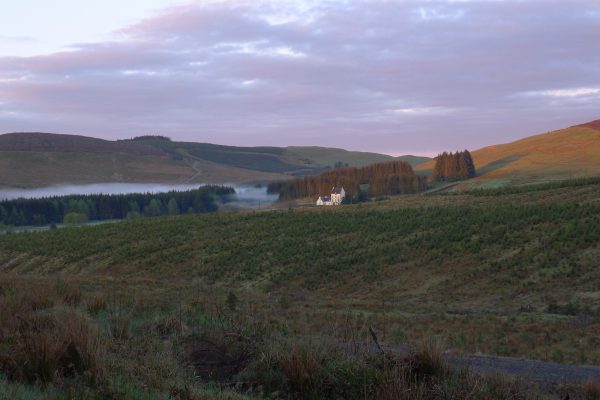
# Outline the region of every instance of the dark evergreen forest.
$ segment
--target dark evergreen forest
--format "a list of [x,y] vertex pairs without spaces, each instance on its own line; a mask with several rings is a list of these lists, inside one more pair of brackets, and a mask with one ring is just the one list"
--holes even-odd
[[204,213],[217,211],[219,203],[228,202],[235,193],[234,189],[230,187],[214,186],[206,186],[187,191],[175,191],[160,193],[144,193],[109,195],[100,194],[88,195],[74,195],[35,199],[21,199],[0,201],[0,224],[17,226],[54,224],[66,222],[77,223],[83,222],[133,218],[145,216],[176,215],[186,213]]

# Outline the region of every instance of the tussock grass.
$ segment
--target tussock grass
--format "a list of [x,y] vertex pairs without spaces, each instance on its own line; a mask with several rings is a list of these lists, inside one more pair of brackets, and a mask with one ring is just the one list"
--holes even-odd
[[586,399],[591,400],[600,400],[600,384],[598,381],[594,380],[588,380],[584,386],[583,389],[584,395]]
[[0,296],[0,369],[9,379],[22,382],[46,384],[51,383],[59,383],[68,378],[82,378],[93,383],[101,378],[101,362],[103,343],[97,330],[86,316],[69,306],[74,299],[70,296],[65,296],[63,291],[54,289],[54,298],[49,298],[51,289],[21,296],[17,294]]
[[[170,282],[166,291],[149,281],[122,283],[95,281],[93,285],[66,279],[60,284],[81,289],[84,294],[80,303],[75,305],[58,289],[54,278],[14,278],[11,283],[12,290],[0,296],[5,313],[0,313],[0,373],[6,378],[0,384],[9,393],[40,393],[48,398],[68,398],[73,394],[82,398],[113,398],[240,399],[244,398],[301,399],[341,398],[350,399],[535,398],[536,393],[522,385],[498,379],[481,378],[467,371],[456,371],[446,365],[443,356],[444,345],[438,340],[421,339],[405,353],[374,350],[368,328],[373,321],[352,317],[323,319],[315,325],[311,319],[296,318],[300,309],[296,303],[309,301],[304,295],[289,295],[290,303],[283,311],[279,302],[261,293],[247,290],[237,292],[239,303],[234,310],[228,304],[230,289]],[[19,295],[27,285],[35,285],[37,293],[50,300],[46,307],[34,309],[31,297]],[[89,312],[91,299],[102,299],[98,312]],[[127,328],[115,328],[114,315],[125,318]]]

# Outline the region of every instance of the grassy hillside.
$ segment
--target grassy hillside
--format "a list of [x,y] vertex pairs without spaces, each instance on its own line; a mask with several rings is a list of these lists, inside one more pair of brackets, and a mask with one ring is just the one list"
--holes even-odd
[[[600,132],[599,121],[589,123],[561,130],[529,137],[510,143],[486,147],[472,152],[473,159],[479,176],[467,184],[461,184],[462,188],[474,185],[480,187],[548,181],[600,175]],[[431,171],[434,165],[432,161],[417,166],[415,170],[423,172]]]
[[[543,398],[501,378],[488,380],[449,370],[441,360],[441,350],[446,349],[586,364],[600,364],[600,350],[597,333],[600,325],[600,178],[540,186],[478,191],[469,194],[411,195],[353,206],[170,217],[34,233],[0,235],[0,371],[10,371],[17,383],[0,379],[0,391],[43,390],[38,387],[22,386],[34,367],[22,359],[38,360],[37,353],[13,344],[41,339],[39,325],[55,340],[79,332],[74,339],[86,362],[72,367],[87,372],[71,384],[60,358],[47,357],[47,369],[64,375],[49,388],[87,388],[108,398],[271,398],[316,399],[342,394],[344,398],[396,399],[465,398]],[[360,349],[372,342],[370,326],[385,344],[417,343],[417,351],[407,358],[383,357]],[[581,395],[572,387],[571,398],[594,398]]]
[[79,184],[102,182],[138,182],[142,183],[169,182],[181,182],[186,180],[196,172],[185,163],[176,161],[166,157],[147,156],[117,153],[56,152],[36,151],[0,151],[0,187],[40,187],[66,183]]
[[317,147],[315,146],[309,147],[286,147],[286,156],[291,159],[300,160],[306,160],[307,163],[333,166],[337,162],[346,163],[352,165],[360,166],[383,161],[390,161],[395,159],[391,156],[380,154],[364,152],[354,152],[341,149]]
[[[0,187],[34,187],[70,183],[76,184],[106,182],[201,183],[229,183],[282,180],[299,175],[311,175],[332,167],[337,163],[353,165],[362,165],[377,161],[394,159],[390,156],[371,153],[353,152],[340,149],[312,147],[308,148],[246,147],[224,146],[204,143],[176,142],[156,137],[144,137],[134,140],[110,141],[80,136],[37,133],[13,133],[0,136]],[[409,162],[422,161],[419,157],[407,156]]]
[[[341,309],[376,310],[384,300],[396,317],[434,313],[466,315],[473,327],[487,318],[494,320],[501,315],[560,324],[562,319],[545,314],[552,304],[570,304],[600,313],[600,275],[595,263],[600,255],[600,183],[588,183],[583,185],[505,194],[496,192],[451,196],[403,196],[386,201],[326,210],[304,210],[213,215],[154,219],[78,229],[66,229],[52,232],[6,236],[0,239],[0,267],[4,272],[31,273],[60,272],[82,276],[147,279],[198,279],[205,282],[289,293],[308,291]],[[545,343],[529,348],[518,341],[512,344],[485,343],[471,338],[459,340],[458,347],[483,349],[494,353],[576,361],[576,346],[561,356],[544,353]],[[600,352],[589,351],[585,357],[587,362],[600,362]],[[398,340],[400,333],[415,328],[397,325],[398,331],[387,339]]]
[[425,163],[431,160],[433,158],[429,157],[419,156],[406,155],[404,156],[399,156],[394,159],[407,162],[413,167],[417,165]]
[[432,159],[427,157],[411,156],[411,155],[395,157],[383,154],[364,152],[349,151],[341,149],[317,147],[291,147],[285,148],[287,157],[291,159],[305,160],[310,163],[333,166],[338,162],[354,166],[362,166],[375,163],[396,160],[405,161],[414,166]]

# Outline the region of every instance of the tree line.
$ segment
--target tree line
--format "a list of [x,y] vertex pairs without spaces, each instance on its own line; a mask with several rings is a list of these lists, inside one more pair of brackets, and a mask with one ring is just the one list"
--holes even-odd
[[97,221],[117,219],[128,219],[145,216],[149,217],[165,215],[176,215],[186,213],[204,213],[216,211],[219,203],[225,203],[236,193],[232,187],[212,186],[205,186],[197,189],[186,191],[173,191],[161,193],[142,193],[109,195],[101,194],[60,196],[36,199],[26,199],[6,200],[0,202],[0,224],[16,226],[33,225],[37,226],[61,223],[79,223],[87,221]]
[[476,176],[476,171],[470,152],[466,150],[461,152],[451,153],[445,152],[435,157],[435,164],[432,175],[432,179],[436,181],[452,181],[468,179]]
[[425,180],[415,174],[410,164],[403,161],[393,161],[373,164],[361,167],[346,167],[322,173],[316,176],[299,178],[289,181],[273,183],[268,188],[268,193],[278,193],[281,200],[323,195],[329,195],[334,186],[343,186],[348,196],[356,196],[365,191],[369,197],[388,195],[416,193],[425,188]]

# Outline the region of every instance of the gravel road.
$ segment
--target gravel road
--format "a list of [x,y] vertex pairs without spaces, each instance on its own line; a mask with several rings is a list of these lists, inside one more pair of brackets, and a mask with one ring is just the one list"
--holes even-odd
[[553,386],[563,383],[584,383],[590,379],[594,379],[600,382],[600,367],[592,366],[586,366],[568,365],[556,363],[506,357],[487,356],[477,355],[448,355],[448,360],[450,364],[456,367],[467,367],[478,373],[485,374],[494,374],[498,373],[515,376],[528,380],[552,385]]

